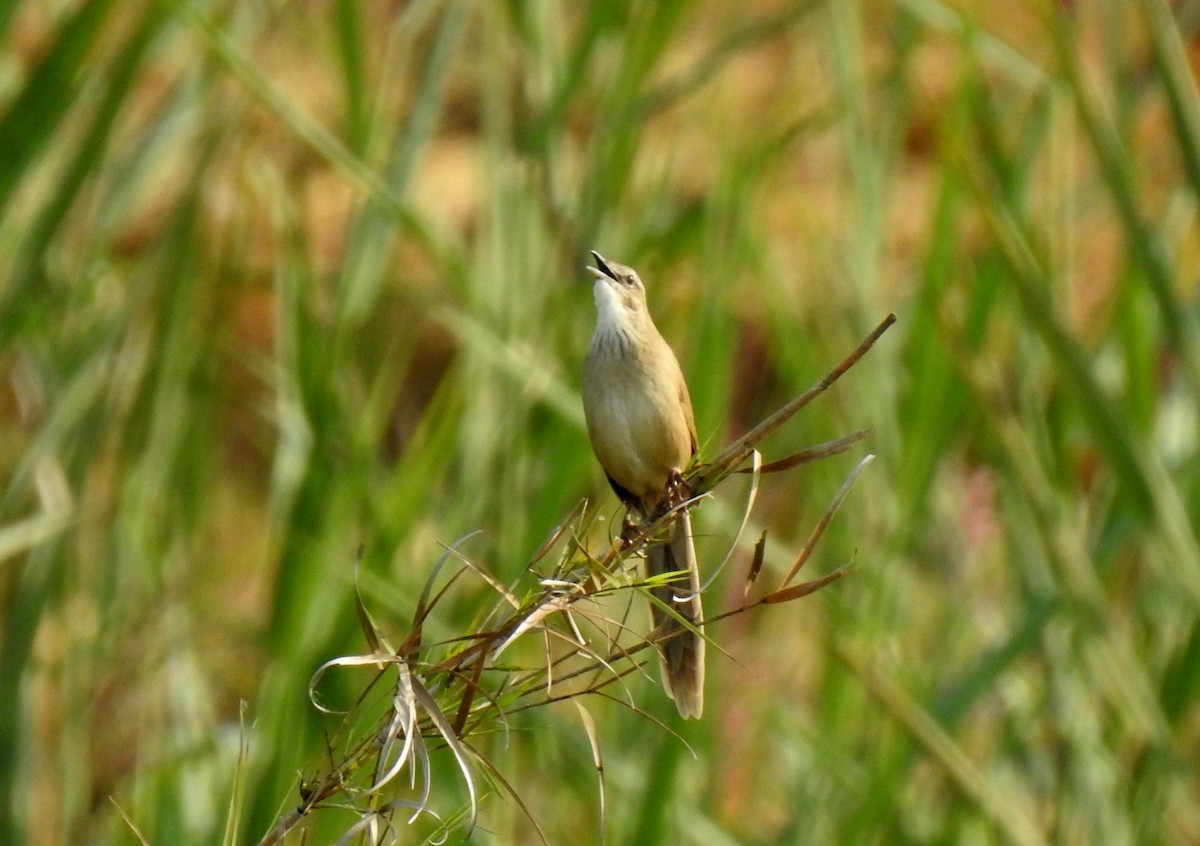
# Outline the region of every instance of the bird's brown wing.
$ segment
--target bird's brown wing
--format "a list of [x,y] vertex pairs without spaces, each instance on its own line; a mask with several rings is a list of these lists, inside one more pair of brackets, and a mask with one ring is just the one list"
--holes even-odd
[[681,408],[686,420],[691,442],[690,455],[694,455],[698,448],[698,440],[692,405],[688,388],[685,380],[681,378],[679,381],[679,400]]

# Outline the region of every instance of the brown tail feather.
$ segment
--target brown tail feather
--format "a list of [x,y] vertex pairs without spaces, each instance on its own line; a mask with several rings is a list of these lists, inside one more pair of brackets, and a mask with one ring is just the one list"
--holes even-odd
[[[705,641],[699,634],[686,630],[672,637],[672,633],[687,627],[656,604],[652,604],[651,611],[655,634],[659,638],[671,638],[658,645],[664,690],[675,702],[679,713],[685,718],[698,718],[702,715],[705,663]],[[668,530],[669,538],[665,543],[651,547],[647,553],[647,569],[650,576],[671,572],[686,571],[689,577],[655,590],[655,596],[682,618],[693,624],[699,623],[703,618],[698,568],[696,564],[690,517],[684,509]]]

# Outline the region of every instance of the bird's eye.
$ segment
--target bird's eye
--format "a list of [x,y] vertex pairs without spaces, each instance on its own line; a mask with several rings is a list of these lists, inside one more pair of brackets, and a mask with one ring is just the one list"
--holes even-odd
[[635,285],[635,281],[633,275],[622,275],[620,278],[622,283],[627,286],[632,287]]

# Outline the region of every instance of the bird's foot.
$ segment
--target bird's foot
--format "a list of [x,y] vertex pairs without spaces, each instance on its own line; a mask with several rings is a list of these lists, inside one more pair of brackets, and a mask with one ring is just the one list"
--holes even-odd
[[673,508],[688,500],[691,495],[691,489],[687,482],[679,471],[673,470],[668,477],[666,489],[666,508]]
[[643,533],[643,529],[642,525],[635,521],[628,512],[623,518],[619,541],[622,549],[638,541]]

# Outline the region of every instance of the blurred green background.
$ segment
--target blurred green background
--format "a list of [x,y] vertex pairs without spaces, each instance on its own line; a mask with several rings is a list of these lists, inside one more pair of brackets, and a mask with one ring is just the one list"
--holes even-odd
[[[856,575],[804,601],[739,617],[714,628],[705,719],[682,726],[653,678],[629,681],[638,704],[675,726],[690,745],[613,703],[589,702],[605,756],[607,843],[679,844],[938,843],[1186,844],[1200,842],[1200,544],[1200,336],[1197,331],[1200,4],[1193,0],[608,2],[3,0],[0,28],[0,844],[253,844],[298,801],[299,777],[322,766],[327,725],[307,701],[307,679],[323,660],[365,649],[353,606],[354,579],[383,630],[402,633],[442,546],[478,528],[463,552],[508,581],[585,495],[606,519],[618,514],[583,433],[577,374],[593,323],[587,248],[640,269],[658,322],[688,374],[707,455],[820,377],[890,310],[900,321],[847,377],[764,446],[767,460],[868,425],[875,454],[809,568],[816,575],[852,561]],[[578,713],[568,703],[523,714],[486,751],[554,844],[601,842],[597,777]],[[752,527],[770,529],[766,578],[777,581],[862,450],[764,480]],[[745,482],[734,482],[696,513],[702,565],[723,558],[738,522]],[[490,790],[472,843],[534,843],[535,832],[515,802]],[[467,585],[437,607],[442,635],[469,631],[488,592]],[[355,817],[319,812],[288,842],[333,843]],[[706,601],[713,611],[739,602],[746,540]],[[433,807],[452,815],[465,797],[453,765],[440,758]]]

